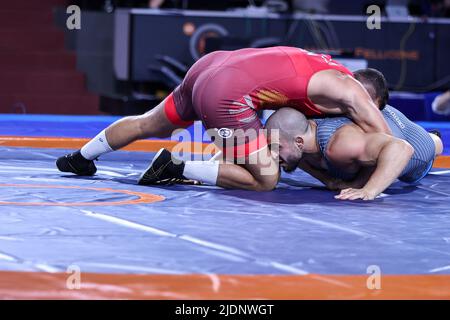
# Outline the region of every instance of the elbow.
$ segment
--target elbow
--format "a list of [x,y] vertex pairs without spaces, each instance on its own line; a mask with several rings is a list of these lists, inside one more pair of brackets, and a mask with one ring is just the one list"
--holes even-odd
[[409,143],[405,141],[404,145],[405,143],[404,149],[405,147],[405,151],[407,154],[410,159],[413,155],[415,151],[412,145]]
[[368,126],[370,126],[370,130],[374,132],[375,133],[381,133],[386,134],[390,136],[392,136],[392,132],[388,125],[384,119],[385,118],[381,118],[379,121],[375,122],[368,123]]
[[371,100],[364,99],[360,98],[355,98],[354,106],[349,108],[349,113],[353,116],[353,120],[367,133],[384,133],[389,135],[393,135],[391,130],[379,109]]
[[[365,116],[357,115],[353,116],[354,121],[364,132],[369,133],[382,133],[387,135],[392,136],[392,132],[384,118],[381,114],[377,115],[377,114],[367,112]],[[377,109],[375,112],[379,112]]]
[[398,143],[398,147],[402,154],[409,160],[413,155],[415,151],[412,145],[408,142],[404,140],[399,140]]

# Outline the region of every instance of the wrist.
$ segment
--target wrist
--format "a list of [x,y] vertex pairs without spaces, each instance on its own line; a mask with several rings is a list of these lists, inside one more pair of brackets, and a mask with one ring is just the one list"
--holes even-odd
[[371,188],[366,186],[366,187],[363,188],[365,192],[369,197],[369,198],[373,199],[377,197],[377,196],[382,192],[377,190],[373,188]]

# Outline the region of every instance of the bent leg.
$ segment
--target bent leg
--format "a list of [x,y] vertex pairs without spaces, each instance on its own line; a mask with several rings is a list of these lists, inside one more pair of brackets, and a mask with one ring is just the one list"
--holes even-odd
[[125,117],[112,124],[79,150],[85,159],[91,160],[95,159],[104,154],[122,148],[139,139],[154,137],[164,138],[170,136],[175,129],[182,127],[188,127],[193,121],[185,121],[180,118],[175,107],[173,93],[166,98],[166,99],[153,109],[142,115]]
[[93,160],[104,154],[114,151],[123,147],[138,139],[150,137],[166,137],[170,135],[172,131],[178,128],[190,125],[193,121],[185,121],[181,119],[174,103],[173,94],[170,94],[165,100],[152,110],[140,116],[136,116],[126,117],[114,123],[100,133],[77,151],[58,158],[56,162],[57,168],[62,172],[70,172],[78,175],[89,176],[94,175],[97,170]]
[[167,99],[158,105],[158,106],[142,115],[136,116],[129,116],[119,120],[109,126],[106,130],[106,137],[108,142],[112,149],[116,150],[122,148],[138,139],[154,137],[164,138],[170,136],[172,132],[180,126],[170,122],[164,110]]
[[450,113],[450,89],[442,94],[437,96],[434,100],[432,104],[432,109],[436,114],[445,115],[449,115]]
[[442,154],[443,152],[443,143],[440,137],[439,138],[436,134],[430,133],[429,134],[434,142],[435,148],[435,155],[436,157]]
[[221,163],[219,167],[219,173],[217,181],[217,185],[226,188],[233,188],[260,191],[269,191],[273,190],[278,182],[280,174],[279,167],[271,155],[269,150],[267,147],[249,156],[248,160],[245,164],[241,165],[229,163]]

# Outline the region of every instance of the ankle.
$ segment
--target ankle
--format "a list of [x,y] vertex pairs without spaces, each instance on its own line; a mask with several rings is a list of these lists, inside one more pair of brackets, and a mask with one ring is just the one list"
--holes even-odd
[[73,155],[74,159],[80,161],[85,162],[89,162],[93,160],[86,159],[81,152],[81,150],[79,150],[73,153]]

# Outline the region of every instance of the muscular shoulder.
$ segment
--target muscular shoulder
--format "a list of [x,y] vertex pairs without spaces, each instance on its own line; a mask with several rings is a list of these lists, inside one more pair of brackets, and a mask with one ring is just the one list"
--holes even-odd
[[354,78],[348,74],[338,70],[332,69],[328,69],[317,72],[313,75],[310,81],[310,86],[315,86],[328,87],[332,88],[336,85],[340,86],[349,85],[353,85],[358,84]]
[[318,72],[311,77],[308,87],[308,95],[313,102],[322,103],[332,101],[339,104],[342,107],[341,103],[348,102],[348,96],[363,88],[353,77],[340,71],[331,69],[332,70],[324,70]]
[[364,151],[365,145],[364,132],[360,128],[355,125],[351,124],[352,125],[346,125],[337,130],[335,134],[331,138],[327,146],[326,151],[326,156],[330,161],[343,162],[351,162],[358,159]]

